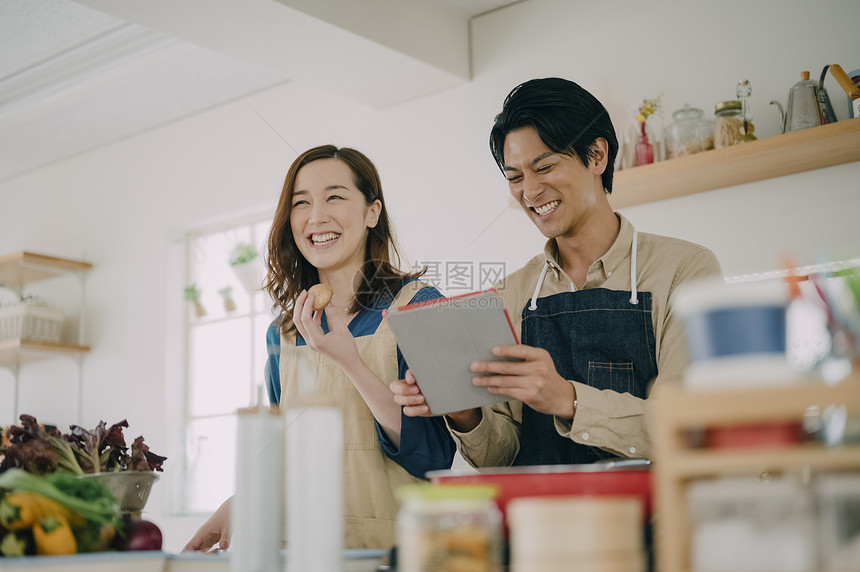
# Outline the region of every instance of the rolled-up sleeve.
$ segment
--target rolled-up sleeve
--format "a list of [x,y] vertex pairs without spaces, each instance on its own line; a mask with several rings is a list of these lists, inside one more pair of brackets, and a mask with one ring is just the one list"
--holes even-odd
[[518,453],[520,446],[520,430],[522,414],[522,402],[510,401],[482,408],[482,419],[476,427],[468,432],[461,432],[452,428],[447,417],[445,417],[449,432],[453,436],[462,457],[474,467],[511,466]]

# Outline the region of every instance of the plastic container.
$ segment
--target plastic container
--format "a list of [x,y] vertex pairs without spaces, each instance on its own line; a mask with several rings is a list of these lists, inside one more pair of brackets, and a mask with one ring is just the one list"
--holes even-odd
[[688,506],[691,528],[691,572],[729,572],[746,571],[767,572],[813,572],[817,571],[816,518],[812,493],[795,478],[781,477],[776,479],[729,478],[693,482],[688,488]]
[[499,572],[501,568],[501,514],[494,501],[497,491],[496,487],[477,485],[443,485],[417,484],[400,487],[396,493],[403,503],[397,517],[398,567],[399,572],[423,572],[431,570],[479,570],[487,572]]
[[714,148],[714,126],[712,122],[705,120],[703,110],[686,105],[672,114],[674,122],[665,130],[665,134],[667,159],[685,156]]
[[727,284],[721,279],[704,279],[685,284],[677,290],[672,306],[684,322],[690,363],[684,371],[684,384],[689,389],[725,389],[746,387],[783,385],[796,382],[801,376],[801,372],[790,365],[786,350],[786,309],[788,305],[788,290],[783,282],[758,282]]

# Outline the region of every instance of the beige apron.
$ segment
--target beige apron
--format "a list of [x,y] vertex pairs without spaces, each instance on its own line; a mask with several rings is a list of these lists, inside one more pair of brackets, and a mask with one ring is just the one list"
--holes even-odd
[[[280,409],[283,415],[291,407],[305,405],[337,405],[341,410],[343,418],[344,448],[344,490],[345,548],[389,548],[395,544],[395,520],[399,507],[394,491],[400,486],[421,481],[385,455],[379,443],[375,421],[370,410],[348,376],[332,360],[305,346],[296,346],[294,333],[288,336],[281,335],[280,371],[281,387]],[[387,385],[398,378],[397,349],[394,335],[384,319],[379,325],[375,333],[355,338],[359,354],[371,370]],[[305,356],[308,367],[316,375],[316,385],[312,395],[299,395],[297,372],[300,353]],[[428,285],[416,280],[402,287],[390,307],[405,306],[419,290]]]

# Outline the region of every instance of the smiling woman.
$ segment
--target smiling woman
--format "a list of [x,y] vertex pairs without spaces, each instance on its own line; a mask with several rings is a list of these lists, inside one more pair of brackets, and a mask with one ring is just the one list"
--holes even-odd
[[[350,548],[388,548],[394,544],[395,521],[398,505],[393,492],[400,486],[420,481],[427,471],[450,467],[454,453],[453,442],[442,419],[405,417],[389,389],[389,384],[404,377],[407,366],[382,315],[386,309],[440,297],[438,290],[417,280],[421,273],[402,272],[378,173],[370,160],[356,150],[328,145],[306,151],[295,160],[287,174],[270,233],[264,289],[270,295],[279,317],[271,323],[266,334],[268,350],[267,373],[269,398],[285,413],[298,406],[312,402],[338,405],[341,411],[344,441],[343,470],[345,547]],[[208,550],[216,541],[225,549],[230,541],[229,518],[230,502],[226,502],[185,546],[190,550]],[[317,386],[299,389],[299,362],[306,359]],[[313,286],[328,285],[332,294],[326,306],[318,305]]]

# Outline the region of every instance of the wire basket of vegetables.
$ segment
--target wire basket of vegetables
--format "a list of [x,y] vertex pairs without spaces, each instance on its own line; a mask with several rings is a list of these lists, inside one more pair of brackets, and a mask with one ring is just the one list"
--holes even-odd
[[166,458],[151,452],[141,435],[127,447],[123,431],[129,424],[124,420],[108,427],[102,420],[92,431],[73,424],[66,435],[54,428],[45,428],[31,415],[20,415],[21,425],[9,427],[0,446],[0,556],[53,555],[110,550],[160,549],[161,537],[156,525],[138,519]]
[[124,512],[139,513],[145,505],[153,484],[159,477],[154,473],[163,471],[162,465],[167,458],[151,452],[141,435],[127,447],[123,429],[129,426],[125,419],[108,427],[103,420],[92,431],[76,425],[71,425],[69,433],[63,434],[55,429],[45,429],[32,415],[20,415],[21,426],[10,426],[9,431],[9,444],[1,448],[0,474],[12,468],[18,468],[35,475],[45,475],[57,472],[71,474],[79,478],[98,481],[113,494]]

